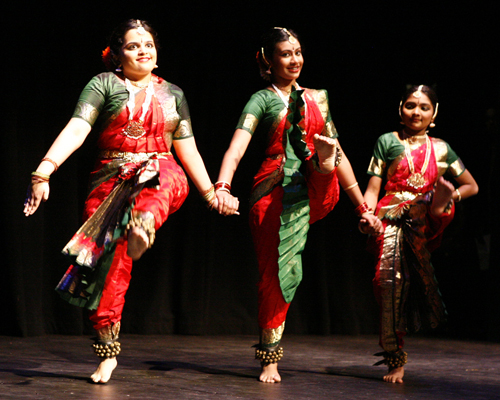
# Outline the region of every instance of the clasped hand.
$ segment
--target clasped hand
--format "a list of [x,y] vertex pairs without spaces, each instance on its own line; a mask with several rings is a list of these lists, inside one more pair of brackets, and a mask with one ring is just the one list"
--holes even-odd
[[358,226],[359,229],[362,233],[377,236],[381,235],[384,231],[383,225],[378,217],[370,213],[364,213],[361,217]]
[[216,190],[217,203],[214,208],[222,215],[226,216],[231,215],[239,215],[238,209],[239,207],[239,200],[226,191],[222,190]]

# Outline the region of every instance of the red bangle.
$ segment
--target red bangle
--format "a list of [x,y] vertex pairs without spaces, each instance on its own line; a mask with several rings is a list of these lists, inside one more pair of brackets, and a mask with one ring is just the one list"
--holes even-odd
[[373,213],[373,210],[368,206],[366,202],[364,202],[357,207],[356,207],[355,211],[354,211],[357,216],[360,217],[365,213]]
[[214,184],[215,191],[220,190],[226,190],[229,194],[231,190],[231,186],[229,183],[223,181],[219,181]]

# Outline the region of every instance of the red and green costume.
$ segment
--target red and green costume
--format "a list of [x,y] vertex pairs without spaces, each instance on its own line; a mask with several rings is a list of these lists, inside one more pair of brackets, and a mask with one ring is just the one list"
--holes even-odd
[[338,200],[338,180],[335,171],[325,174],[318,172],[315,164],[314,147],[311,141],[315,133],[334,138],[338,136],[330,116],[326,91],[306,89],[293,91],[290,97],[290,104],[288,108],[275,92],[266,89],[255,93],[245,107],[237,128],[246,130],[253,135],[264,135],[266,142],[263,163],[254,179],[250,201],[250,225],[259,264],[260,277],[258,287],[259,310],[258,316],[261,333],[261,348],[273,348],[279,343],[283,332],[287,311],[302,277],[302,267],[301,254],[305,245],[309,225],[327,215],[333,208]]
[[[438,247],[444,230],[454,216],[454,205],[452,201],[441,216],[435,217],[429,212],[437,179],[446,172],[456,178],[465,171],[463,164],[447,143],[440,139],[430,138],[430,150],[427,166],[422,173],[425,183],[417,189],[410,178],[411,172],[404,146],[397,137],[397,131],[383,134],[377,141],[368,171],[370,175],[377,176],[386,180],[384,197],[378,203],[376,213],[383,223],[385,230],[382,236],[370,238],[370,247],[377,258],[376,271],[374,281],[374,291],[380,307],[380,344],[386,353],[398,353],[404,346],[403,338],[407,331],[417,331],[422,327],[435,327],[446,318],[446,313],[430,259],[431,252]],[[427,152],[427,143],[425,137],[408,144],[414,167],[413,173],[421,173],[424,165]]]
[[[153,76],[154,95],[144,119],[145,134],[141,137],[131,137],[124,134],[124,130],[129,122],[129,113],[126,106],[129,96],[123,79],[113,73],[103,73],[94,77],[84,89],[77,104],[73,117],[83,119],[93,126],[99,116],[102,125],[98,141],[100,153],[91,176],[90,191],[84,207],[84,224],[62,251],[72,257],[73,262],[56,289],[62,297],[71,303],[91,310],[91,318],[97,330],[118,323],[121,319],[124,297],[129,285],[132,261],[127,254],[126,226],[136,216],[149,220],[153,230],[157,230],[167,219],[169,215],[179,209],[187,196],[189,188],[185,174],[170,152],[173,140],[181,140],[192,136],[188,106],[181,89],[157,76]],[[134,119],[139,119],[146,91],[140,90],[135,97]]]

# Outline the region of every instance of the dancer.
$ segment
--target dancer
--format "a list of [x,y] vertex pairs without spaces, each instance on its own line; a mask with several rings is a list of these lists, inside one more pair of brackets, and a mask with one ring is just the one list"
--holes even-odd
[[[430,261],[430,253],[438,246],[444,229],[452,220],[454,213],[454,204],[477,193],[478,187],[473,177],[447,143],[440,139],[427,136],[428,129],[434,127],[438,108],[437,96],[430,87],[421,85],[412,87],[404,95],[400,103],[401,131],[383,134],[377,141],[368,171],[371,176],[364,198],[369,207],[376,208],[376,214],[383,222],[385,234],[368,239],[377,259],[374,289],[380,308],[380,345],[385,352],[377,353],[385,358],[375,365],[384,364],[388,365],[388,374],[383,377],[386,382],[402,383],[407,355],[403,350],[403,339],[407,330],[416,331],[423,326],[435,327],[445,319],[446,313]],[[447,171],[458,184],[458,189],[442,177]],[[386,180],[384,197],[377,203],[383,179]]]
[[[133,19],[124,22],[115,29],[103,54],[103,61],[110,72],[102,73],[94,77],[82,92],[72,118],[56,139],[32,176],[24,211],[26,216],[33,215],[41,202],[49,198],[49,177],[72,153],[81,146],[99,116],[102,124],[98,145],[100,151],[95,168],[91,175],[91,189],[84,208],[84,224],[62,251],[75,260],[56,288],[62,297],[71,303],[91,310],[90,317],[97,332],[97,339],[94,345],[95,353],[103,359],[91,378],[93,382],[106,383],[117,365],[116,356],[120,351],[118,338],[125,293],[129,285],[132,261],[137,260],[154,243],[155,233],[172,213],[179,209],[188,194],[188,182],[182,169],[176,162],[171,152],[172,146],[194,184],[211,209],[218,206],[218,200],[193,136],[188,107],[182,89],[151,73],[156,66],[158,41],[156,32],[146,21]],[[239,201],[228,196],[236,210]]]
[[235,211],[238,203],[230,198],[231,182],[238,165],[254,135],[264,135],[267,141],[262,164],[254,179],[250,200],[250,225],[259,264],[260,279],[258,283],[260,342],[256,350],[256,358],[261,361],[262,369],[259,379],[263,382],[281,382],[277,364],[283,353],[280,343],[284,329],[287,310],[302,277],[302,267],[301,254],[304,248],[309,225],[325,216],[334,208],[339,196],[338,185],[339,181],[354,204],[364,230],[374,234],[382,229],[381,223],[367,207],[357,183],[349,161],[339,145],[337,132],[331,119],[326,91],[301,88],[297,82],[304,62],[299,39],[293,31],[282,28],[273,28],[263,36],[262,46],[256,57],[263,77],[270,82],[269,86],[255,93],[244,108],[230,145],[224,157],[218,180],[215,185],[219,211],[223,214],[230,214]]

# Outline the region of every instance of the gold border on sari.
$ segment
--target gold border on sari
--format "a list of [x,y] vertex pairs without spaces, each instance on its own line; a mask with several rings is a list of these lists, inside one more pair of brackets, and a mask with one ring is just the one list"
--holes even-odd
[[278,345],[281,340],[284,331],[285,325],[285,320],[279,327],[271,329],[262,329],[260,337],[260,344],[265,347],[272,347]]

